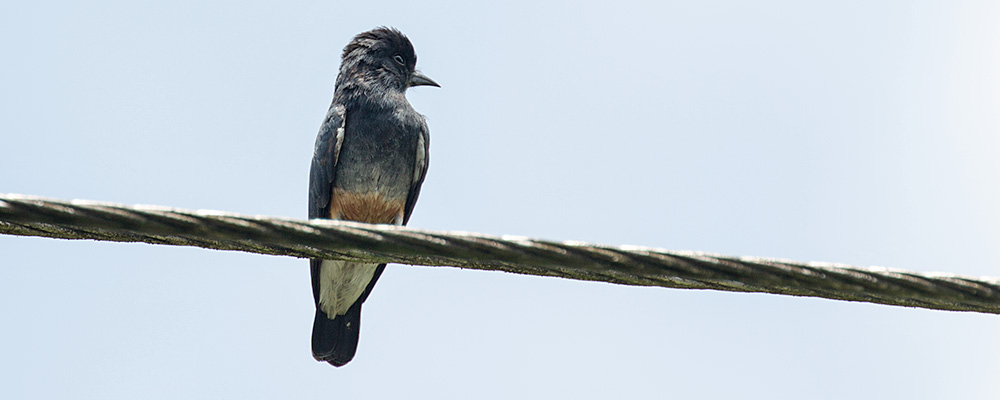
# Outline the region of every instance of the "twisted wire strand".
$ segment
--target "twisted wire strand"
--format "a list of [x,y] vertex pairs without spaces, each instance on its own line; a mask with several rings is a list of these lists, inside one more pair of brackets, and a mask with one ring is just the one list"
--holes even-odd
[[815,262],[804,263],[756,257],[732,257],[700,252],[673,251],[635,246],[609,246],[461,232],[435,232],[402,227],[327,220],[304,220],[246,215],[204,210],[193,211],[155,206],[133,206],[80,200],[66,201],[12,194],[0,195],[0,234],[189,246],[287,256],[435,266],[448,266],[644,286],[782,294],[945,310],[1000,314],[1000,279],[967,277],[940,273],[921,273],[877,267],[861,267]]

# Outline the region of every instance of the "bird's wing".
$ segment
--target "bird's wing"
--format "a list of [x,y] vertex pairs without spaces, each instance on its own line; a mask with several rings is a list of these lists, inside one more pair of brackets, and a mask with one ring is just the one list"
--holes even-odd
[[340,105],[332,105],[322,125],[315,144],[310,173],[309,207],[308,214],[309,218],[328,218],[335,173],[345,131],[346,113],[344,106]]
[[[345,132],[346,111],[342,105],[332,105],[320,129],[315,146],[310,173],[310,181],[308,215],[310,219],[315,218],[328,218],[335,173]],[[320,288],[319,279],[322,260],[313,258],[310,262],[314,302],[318,305]]]
[[416,202],[429,165],[429,135],[427,124],[421,119],[421,123],[417,146],[417,152],[413,178],[404,209],[404,217],[403,222],[404,226],[408,222]]

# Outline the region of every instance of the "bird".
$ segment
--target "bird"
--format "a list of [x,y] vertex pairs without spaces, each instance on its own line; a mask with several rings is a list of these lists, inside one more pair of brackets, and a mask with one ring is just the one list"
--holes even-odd
[[[379,27],[356,35],[343,50],[332,103],[317,135],[310,171],[308,215],[310,219],[350,220],[368,223],[404,225],[409,221],[427,171],[429,158],[429,132],[425,118],[415,110],[405,97],[408,87],[441,85],[415,69],[417,58],[410,40],[396,28]],[[315,360],[339,367],[354,359],[359,340],[361,307],[387,265],[351,261],[310,259],[310,268],[314,303],[316,310],[312,333],[312,352]]]

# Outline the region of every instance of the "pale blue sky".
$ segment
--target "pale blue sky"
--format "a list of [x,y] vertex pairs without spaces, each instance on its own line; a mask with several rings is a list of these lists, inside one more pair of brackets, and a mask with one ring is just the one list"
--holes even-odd
[[[0,5],[0,192],[305,217],[308,167],[315,135],[329,104],[341,50],[354,34],[383,24],[398,27],[412,39],[419,57],[418,67],[443,87],[411,89],[409,100],[427,117],[431,132],[431,168],[410,226],[427,229],[467,231],[936,271],[1000,277],[1000,24],[1000,5],[990,1],[856,1],[504,2],[490,5],[400,2],[53,2],[37,1]],[[340,370],[312,360],[309,347],[313,309],[306,260],[187,248],[0,236],[0,397],[107,399],[246,398],[508,398],[993,399],[1000,390],[1000,318],[991,315],[933,311],[795,297],[633,287],[447,268],[389,266],[364,308],[361,343],[355,360]]]

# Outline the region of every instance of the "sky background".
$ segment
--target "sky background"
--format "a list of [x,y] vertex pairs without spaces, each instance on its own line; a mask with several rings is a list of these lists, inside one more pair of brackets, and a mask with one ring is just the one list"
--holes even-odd
[[[989,1],[741,1],[424,3],[387,1],[376,2],[173,1],[5,2],[0,15],[0,192],[305,218],[310,157],[315,136],[331,100],[341,49],[355,34],[385,24],[408,34],[419,56],[418,68],[443,86],[413,88],[407,96],[431,127],[431,167],[409,226],[699,251],[1000,277],[1000,3]],[[995,399],[1000,389],[1000,318],[992,315],[924,310],[786,296],[635,287],[449,268],[390,265],[365,305],[360,346],[354,361],[340,369],[312,360],[309,346],[313,313],[307,260],[179,247],[0,236],[0,397],[98,399],[485,398]]]

